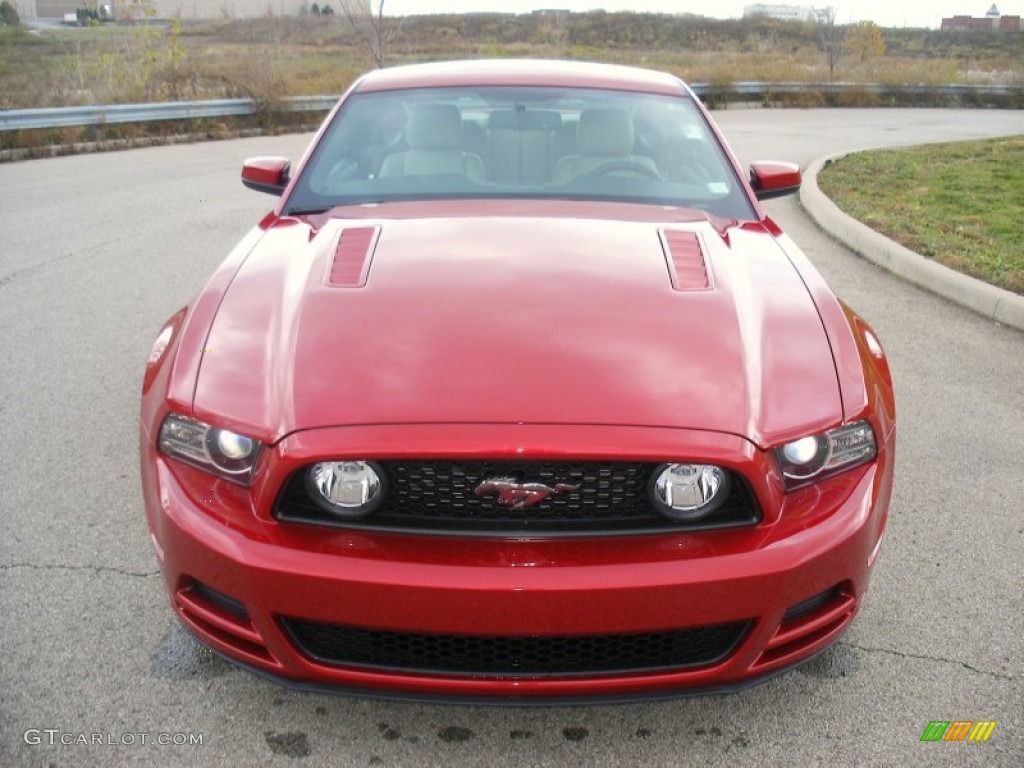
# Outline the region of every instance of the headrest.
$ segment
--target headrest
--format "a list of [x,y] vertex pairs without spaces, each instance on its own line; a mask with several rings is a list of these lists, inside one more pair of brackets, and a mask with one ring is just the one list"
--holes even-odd
[[492,113],[488,120],[488,129],[493,130],[543,131],[557,132],[561,127],[561,114],[551,111],[517,111],[505,110]]
[[456,106],[447,104],[423,104],[415,106],[410,114],[406,130],[406,141],[409,149],[432,150],[461,150],[463,142],[463,125],[460,111]]
[[627,111],[616,109],[591,109],[581,112],[577,132],[577,152],[582,155],[626,156],[632,154],[634,141],[631,117]]

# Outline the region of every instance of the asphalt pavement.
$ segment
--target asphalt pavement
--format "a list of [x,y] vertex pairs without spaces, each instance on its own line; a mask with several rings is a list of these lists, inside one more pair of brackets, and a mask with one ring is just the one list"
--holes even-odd
[[[236,765],[241,766],[572,766],[576,765],[729,766],[1021,766],[1024,760],[1024,335],[902,281],[850,252],[810,222],[795,196],[768,203],[770,213],[806,252],[838,294],[873,325],[887,349],[897,388],[898,464],[890,523],[865,608],[841,642],[814,662],[744,693],[664,702],[592,707],[506,708],[410,704],[292,692],[230,666],[200,647],[179,627],[167,603],[146,527],[138,479],[137,408],[143,364],[164,319],[192,298],[235,242],[270,208],[272,198],[243,189],[238,179],[243,157],[270,154],[300,155],[310,135],[173,146],[0,165],[0,766]],[[834,151],[1024,133],[1024,112],[988,110],[756,110],[721,111],[715,116],[743,163],[765,158],[809,162]],[[990,720],[998,723],[987,743],[921,743],[922,732],[932,720]]]

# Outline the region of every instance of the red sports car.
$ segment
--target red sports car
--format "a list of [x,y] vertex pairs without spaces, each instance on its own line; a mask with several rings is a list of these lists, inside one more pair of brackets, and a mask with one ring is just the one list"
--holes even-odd
[[230,660],[288,685],[382,696],[532,702],[652,697],[737,689],[812,658],[843,634],[863,602],[888,515],[894,464],[894,400],[887,360],[870,326],[833,296],[809,261],[766,215],[758,200],[797,190],[800,170],[785,163],[755,163],[746,178],[698,98],[674,76],[640,69],[566,62],[490,61],[418,65],[381,70],[359,79],[330,114],[293,174],[284,157],[246,161],[241,181],[281,199],[228,257],[193,303],[173,316],[159,334],[145,373],[140,420],[141,470],[149,525],[173,609],[200,640]]

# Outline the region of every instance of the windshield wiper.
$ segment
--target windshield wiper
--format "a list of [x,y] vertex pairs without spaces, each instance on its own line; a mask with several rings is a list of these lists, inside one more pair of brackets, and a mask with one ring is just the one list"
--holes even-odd
[[335,206],[314,206],[316,207],[302,208],[290,208],[284,211],[282,215],[289,216],[301,216],[316,215],[324,213],[332,209]]

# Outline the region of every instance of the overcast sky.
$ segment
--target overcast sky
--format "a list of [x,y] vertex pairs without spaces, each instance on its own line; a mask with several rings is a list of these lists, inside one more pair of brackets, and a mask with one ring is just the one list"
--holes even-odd
[[[602,8],[608,11],[632,10],[640,12],[690,13],[719,18],[738,18],[742,16],[744,7],[753,4],[750,0],[496,0],[492,3],[475,0],[385,0],[385,11],[389,14],[403,15],[433,13],[486,12],[524,13],[539,8],[561,8],[580,11]],[[883,26],[900,27],[905,26],[938,28],[942,18],[957,15],[983,17],[993,2],[980,0],[827,0],[808,4],[819,7],[834,6],[837,10],[837,19],[842,23],[870,20]],[[1007,15],[1024,15],[1024,0],[1005,0],[996,4],[1001,13]],[[799,2],[780,2],[785,5],[804,5]]]

